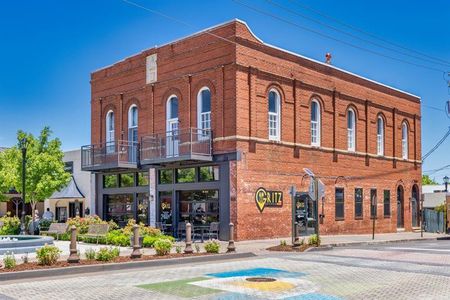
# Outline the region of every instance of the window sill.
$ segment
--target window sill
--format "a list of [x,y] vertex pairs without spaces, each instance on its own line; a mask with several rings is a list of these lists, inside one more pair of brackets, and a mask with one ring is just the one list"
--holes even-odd
[[386,215],[385,214],[384,219],[390,219],[391,217],[391,215]]
[[345,218],[335,218],[335,221],[345,221]]
[[355,217],[355,220],[363,220],[365,218],[361,217]]

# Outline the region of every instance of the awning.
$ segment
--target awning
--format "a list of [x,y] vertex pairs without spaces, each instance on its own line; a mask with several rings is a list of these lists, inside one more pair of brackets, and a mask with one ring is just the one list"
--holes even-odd
[[79,189],[72,175],[70,182],[69,182],[66,187],[61,190],[54,193],[50,198],[51,199],[77,199],[84,198],[84,196]]

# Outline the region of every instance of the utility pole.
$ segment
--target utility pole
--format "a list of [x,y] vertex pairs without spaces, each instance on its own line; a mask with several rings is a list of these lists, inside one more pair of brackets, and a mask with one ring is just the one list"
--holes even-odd
[[315,229],[317,236],[317,240],[320,240],[319,231],[319,191],[318,192],[319,186],[319,181],[317,177],[315,176],[313,177],[315,190],[314,192],[315,202],[315,218],[316,220],[315,225]]

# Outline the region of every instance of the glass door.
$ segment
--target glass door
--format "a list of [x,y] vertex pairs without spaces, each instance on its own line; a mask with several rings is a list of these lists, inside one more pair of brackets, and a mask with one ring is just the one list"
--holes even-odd
[[159,200],[159,222],[161,222],[162,229],[167,233],[173,231],[173,217],[172,196],[172,191],[161,191],[158,196]]
[[179,147],[178,126],[178,118],[174,118],[169,120],[168,121],[167,143],[167,148],[166,146],[167,151],[166,155],[169,157],[175,157],[179,155]]

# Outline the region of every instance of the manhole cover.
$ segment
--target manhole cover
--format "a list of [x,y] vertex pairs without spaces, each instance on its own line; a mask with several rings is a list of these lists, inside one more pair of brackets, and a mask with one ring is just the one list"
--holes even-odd
[[254,282],[273,282],[277,280],[275,278],[261,277],[249,277],[251,278],[246,278],[247,281]]

